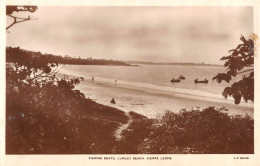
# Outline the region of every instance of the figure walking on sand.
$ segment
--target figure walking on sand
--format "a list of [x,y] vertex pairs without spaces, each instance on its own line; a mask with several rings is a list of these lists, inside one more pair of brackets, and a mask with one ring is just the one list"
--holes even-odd
[[117,84],[117,80],[115,80],[115,87]]
[[92,81],[94,81],[94,77],[92,75]]

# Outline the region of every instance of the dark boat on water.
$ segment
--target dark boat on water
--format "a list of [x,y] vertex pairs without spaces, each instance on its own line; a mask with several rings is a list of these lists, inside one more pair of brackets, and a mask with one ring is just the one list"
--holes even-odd
[[208,80],[207,79],[200,81],[197,79],[196,80],[195,78],[194,83],[208,83]]
[[180,82],[182,80],[178,79],[174,79],[174,77],[171,81],[172,83],[176,82]]
[[185,77],[182,75],[179,76],[180,81],[181,79],[185,80]]

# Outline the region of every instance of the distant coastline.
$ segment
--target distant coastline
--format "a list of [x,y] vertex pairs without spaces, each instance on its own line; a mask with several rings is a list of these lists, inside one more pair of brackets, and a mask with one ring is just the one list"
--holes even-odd
[[138,64],[151,65],[177,65],[192,66],[206,66],[219,67],[223,67],[223,65],[213,64],[197,63],[193,63],[177,62],[154,62],[138,61],[125,61],[126,63],[131,64],[136,64],[140,65]]
[[131,65],[123,61],[118,60],[114,60],[110,59],[111,60],[101,59],[95,59],[91,57],[87,58],[75,57],[71,57],[67,55],[63,56],[59,55],[48,54],[46,53],[44,54],[39,51],[32,51],[23,49],[19,47],[6,47],[6,59],[7,63],[10,63],[15,61],[17,57],[16,57],[12,55],[16,55],[20,54],[19,57],[19,58],[24,57],[22,58],[33,59],[37,59],[40,61],[47,61],[58,64],[62,64],[79,65],[104,65],[123,66],[137,66],[135,65]]
[[75,57],[71,57],[67,55],[63,56],[59,55],[48,54],[44,54],[39,51],[38,52],[34,51],[26,50],[19,47],[6,47],[7,57],[7,62],[13,62],[13,57],[10,57],[9,54],[10,51],[18,51],[23,52],[32,58],[42,58],[50,60],[54,62],[55,63],[63,64],[78,65],[102,65],[123,66],[133,66],[142,67],[139,65],[172,65],[193,66],[206,66],[219,67],[223,67],[223,65],[213,64],[198,63],[194,63],[188,62],[189,63],[183,62],[157,62],[137,61],[129,61],[115,60],[109,59],[111,60],[103,59],[95,59],[91,57],[87,58]]

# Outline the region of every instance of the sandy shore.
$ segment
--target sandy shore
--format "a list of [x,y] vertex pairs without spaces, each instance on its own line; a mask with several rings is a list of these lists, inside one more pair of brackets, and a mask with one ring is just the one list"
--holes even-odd
[[[149,118],[154,118],[168,110],[170,111],[177,112],[182,109],[188,109],[186,110],[197,109],[202,109],[211,106],[218,108],[224,107],[230,110],[225,112],[231,115],[245,115],[247,114],[253,117],[254,113],[253,103],[242,103],[239,105],[235,105],[232,101],[223,99],[216,99],[201,97],[197,97],[183,94],[168,92],[160,91],[152,89],[144,88],[130,87],[126,87],[119,85],[105,83],[101,82],[85,80],[79,85],[76,88],[80,90],[84,93],[86,97],[92,99],[98,103],[106,105],[117,108],[123,111],[128,112],[132,111],[143,115]],[[110,102],[112,98],[115,98],[116,104],[111,104]]]

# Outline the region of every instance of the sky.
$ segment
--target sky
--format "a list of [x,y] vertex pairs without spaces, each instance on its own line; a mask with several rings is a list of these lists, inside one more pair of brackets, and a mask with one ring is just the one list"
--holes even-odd
[[[111,59],[127,61],[127,60],[157,62],[186,62],[216,64],[222,64],[220,57],[228,55],[228,50],[235,48],[240,42],[240,33],[247,37],[253,32],[253,7],[147,7],[62,7],[48,7],[38,6],[38,10],[30,16],[38,19],[17,24],[10,28],[7,33],[7,46],[18,47],[34,51],[40,51],[43,53],[51,53],[57,55],[86,58],[91,57],[95,59]],[[13,13],[13,15],[28,17],[28,13]],[[12,20],[7,16],[7,26]]]

